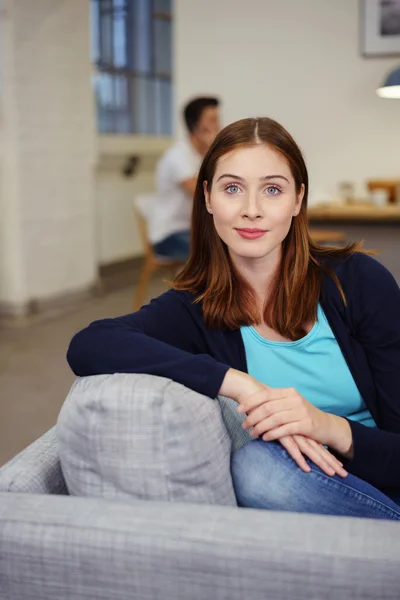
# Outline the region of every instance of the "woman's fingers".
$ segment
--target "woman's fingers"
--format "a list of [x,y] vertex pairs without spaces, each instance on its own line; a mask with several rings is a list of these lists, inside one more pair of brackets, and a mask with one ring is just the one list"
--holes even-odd
[[343,464],[323,446],[314,440],[301,435],[295,435],[293,436],[285,436],[279,439],[279,441],[300,468],[305,472],[310,472],[311,470],[304,456],[306,456],[325,473],[330,476],[338,475],[343,478],[347,476],[347,471],[343,468]]
[[301,436],[294,436],[294,439],[302,453],[306,455],[315,464],[323,471],[330,476],[337,474],[343,478],[347,476],[347,473],[340,462],[326,449],[320,444],[311,439]]
[[292,436],[286,436],[279,440],[281,444],[301,469],[305,472],[309,472],[311,470],[298,446],[298,445]]
[[[297,427],[294,429],[298,432],[300,427],[298,424],[299,422],[299,417],[294,411],[284,410],[256,422],[253,426],[250,422],[251,414],[243,423],[243,428],[247,429],[252,426],[251,434],[256,438],[260,435],[264,435],[268,437],[268,432],[278,431],[281,427],[296,423]],[[286,435],[281,436],[277,436],[276,439],[280,439]],[[267,442],[271,440],[263,440]]]
[[329,463],[319,450],[315,448],[308,444],[306,438],[301,439],[303,440],[298,440],[297,442],[300,449],[307,457],[325,473],[330,476],[332,476],[335,474],[335,470]]
[[345,478],[349,473],[344,469],[343,465],[330,451],[320,444],[314,440],[310,439],[309,442],[313,445],[319,449],[317,450],[323,454],[326,460],[340,477]]
[[[245,428],[253,427],[268,419],[273,423],[275,422],[279,424],[284,423],[289,419],[289,421],[298,420],[298,416],[291,411],[292,407],[290,403],[286,401],[282,398],[281,400],[265,401],[264,403],[248,412],[243,423]],[[281,419],[277,418],[279,414],[282,418]]]
[[267,386],[263,384],[259,384],[262,385],[261,389],[250,395],[245,398],[241,398],[239,402],[238,411],[240,413],[246,413],[248,414],[260,406],[271,400],[281,400],[285,399],[287,395],[284,389],[274,389]]

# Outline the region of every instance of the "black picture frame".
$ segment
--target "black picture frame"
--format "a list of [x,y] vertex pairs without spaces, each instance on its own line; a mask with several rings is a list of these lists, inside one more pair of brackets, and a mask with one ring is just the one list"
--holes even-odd
[[392,57],[400,56],[400,0],[360,0],[360,11],[361,53],[365,58]]

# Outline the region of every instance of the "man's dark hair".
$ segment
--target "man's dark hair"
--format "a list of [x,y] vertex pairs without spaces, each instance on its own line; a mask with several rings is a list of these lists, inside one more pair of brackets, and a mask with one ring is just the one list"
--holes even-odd
[[220,103],[219,99],[215,97],[198,97],[187,103],[184,109],[183,113],[186,126],[189,132],[192,133],[195,129],[200,119],[205,108],[212,107],[218,107]]

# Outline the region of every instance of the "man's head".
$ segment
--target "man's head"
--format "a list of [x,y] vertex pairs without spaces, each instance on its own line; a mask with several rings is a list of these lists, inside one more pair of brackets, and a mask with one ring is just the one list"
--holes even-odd
[[217,134],[220,130],[219,99],[214,97],[198,97],[186,104],[183,113],[186,126],[190,135],[192,143],[201,154],[205,154]]

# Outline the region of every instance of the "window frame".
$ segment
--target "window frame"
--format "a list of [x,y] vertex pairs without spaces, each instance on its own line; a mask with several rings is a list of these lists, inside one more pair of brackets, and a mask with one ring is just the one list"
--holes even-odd
[[[129,100],[130,86],[135,81],[147,79],[154,82],[167,81],[171,84],[170,92],[172,101],[173,93],[173,79],[172,70],[168,72],[157,71],[155,67],[155,29],[157,20],[170,22],[172,27],[173,17],[173,9],[169,12],[155,9],[155,0],[149,0],[150,29],[149,34],[150,69],[145,72],[128,65],[128,57],[133,55],[132,49],[133,35],[128,35],[128,27],[132,26],[134,16],[133,5],[130,0],[89,0],[91,15],[91,37],[96,29],[98,55],[94,51],[94,43],[91,39],[91,50],[93,73],[93,81],[101,73],[113,76],[120,75],[125,78],[128,98],[126,116],[131,120],[130,131],[103,131],[99,128],[100,114],[100,109],[95,83],[94,87],[96,123],[97,135],[109,138],[108,142],[102,145],[106,147],[114,147],[116,138],[134,139],[143,150],[147,150],[165,147],[165,142],[172,140],[174,121],[172,110],[170,116],[170,134],[148,133],[139,133],[137,123],[139,117],[137,111],[128,109],[133,103]],[[116,66],[114,39],[115,16],[119,10],[126,12],[125,19],[126,34],[125,49],[125,66]],[[109,27],[107,41],[103,20],[109,13],[111,21]],[[110,110],[116,120],[123,114],[122,110],[111,108]],[[115,80],[112,85],[112,104],[116,106]],[[97,23],[93,24],[93,16],[92,9],[93,5],[97,5],[96,11]],[[109,53],[109,62],[103,59]],[[154,119],[157,115],[157,108],[155,107]],[[115,6],[118,1],[122,6]]]

